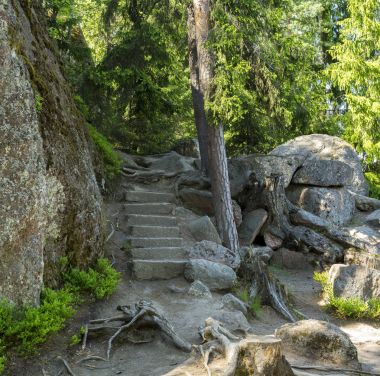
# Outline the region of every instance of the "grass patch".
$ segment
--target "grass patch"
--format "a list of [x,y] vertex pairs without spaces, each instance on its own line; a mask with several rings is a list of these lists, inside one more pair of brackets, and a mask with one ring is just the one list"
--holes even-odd
[[335,297],[333,291],[333,286],[328,280],[328,272],[314,272],[314,280],[321,284],[327,308],[334,312],[338,317],[343,319],[352,318],[352,319],[367,318],[378,320],[380,319],[380,299],[371,299],[367,302],[359,298],[351,298]]
[[238,298],[242,301],[247,304],[248,310],[249,313],[253,316],[257,316],[261,310],[262,308],[262,304],[260,296],[256,296],[252,299],[249,294],[249,288],[247,287],[241,286],[236,288],[235,293]]
[[[65,286],[60,290],[44,289],[41,298],[41,303],[39,307],[17,307],[4,300],[0,300],[0,375],[5,368],[7,350],[14,349],[21,355],[28,356],[38,353],[38,346],[45,342],[52,334],[56,333],[64,327],[66,320],[74,315],[82,293],[88,293],[96,299],[102,299],[112,294],[115,290],[120,280],[120,274],[111,265],[107,259],[101,258],[97,262],[95,266],[87,271],[72,269],[64,274]],[[70,342],[79,343],[83,330]],[[64,258],[61,262],[62,267],[68,263]]]
[[70,271],[64,274],[65,284],[69,286],[77,291],[90,293],[95,299],[102,299],[112,294],[115,290],[120,280],[120,273],[113,268],[107,259],[101,257],[97,262],[94,268],[90,268],[86,271],[80,270],[76,268],[71,269]]
[[120,174],[122,162],[118,155],[115,151],[112,146],[106,138],[100,133],[96,130],[94,126],[88,124],[89,133],[98,151],[102,157],[105,167],[105,173],[107,178],[111,180]]
[[372,172],[371,172],[364,173],[369,185],[369,196],[373,198],[380,199],[380,175]]

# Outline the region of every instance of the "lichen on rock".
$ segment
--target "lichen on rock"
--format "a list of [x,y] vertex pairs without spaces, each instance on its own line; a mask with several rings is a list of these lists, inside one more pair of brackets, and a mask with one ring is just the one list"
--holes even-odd
[[[94,175],[84,121],[74,104],[68,85],[64,79],[54,45],[48,36],[41,6],[35,3],[29,4],[17,1],[1,1],[0,9],[0,203],[0,295],[18,304],[38,305],[42,286],[55,286],[59,281],[59,259],[63,256],[68,256],[73,265],[85,267],[102,253],[102,228],[101,199]],[[36,95],[41,99],[41,105],[37,108]]]

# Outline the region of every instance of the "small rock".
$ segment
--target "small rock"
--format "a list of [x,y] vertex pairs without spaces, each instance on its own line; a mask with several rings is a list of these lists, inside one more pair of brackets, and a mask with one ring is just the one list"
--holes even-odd
[[354,192],[350,192],[353,196],[355,200],[355,202],[356,208],[362,211],[368,212],[369,211],[373,211],[379,209],[380,209],[380,200],[379,200],[362,195],[353,193]]
[[244,216],[243,221],[239,227],[238,231],[240,240],[242,245],[251,245],[260,231],[266,221],[268,217],[268,213],[263,209],[259,209],[251,211]]
[[175,145],[173,149],[174,151],[183,156],[195,158],[200,158],[199,143],[197,139],[195,138],[186,138],[188,139],[183,139],[178,141]]
[[214,215],[214,212],[212,200],[212,193],[209,191],[192,188],[181,188],[179,192],[179,196],[183,203],[185,207],[186,207],[197,213],[202,214],[210,215],[210,216]]
[[284,240],[268,231],[267,230],[264,234],[264,241],[266,245],[267,246],[274,250],[279,249],[282,245]]
[[214,225],[208,216],[204,216],[192,221],[187,225],[191,233],[196,240],[199,241],[205,240],[214,242],[218,244],[222,244],[221,240],[217,231]]
[[377,229],[380,229],[380,209],[379,209],[369,214],[366,218],[366,223],[370,226]]
[[187,289],[186,288],[182,288],[174,285],[169,285],[168,288],[171,292],[176,293],[185,293]]
[[221,322],[228,330],[232,331],[238,331],[246,333],[252,330],[245,316],[241,311],[236,311],[222,310],[218,311],[212,315],[213,318]]
[[285,248],[281,248],[274,253],[271,263],[284,267],[288,269],[296,269],[300,270],[304,269],[308,265],[308,261],[307,257],[303,254],[299,252],[291,251]]
[[237,228],[241,225],[242,221],[242,213],[241,208],[238,203],[234,200],[232,200],[232,204],[233,214],[235,222]]
[[354,264],[363,266],[368,267],[374,269],[380,270],[380,258],[375,254],[371,254],[355,248],[350,248],[345,250],[344,259],[344,263],[347,264]]
[[223,264],[235,269],[240,265],[240,258],[239,254],[236,254],[227,248],[221,245],[211,241],[204,240],[195,244],[187,249],[189,258],[192,259],[203,259]]
[[212,299],[212,295],[210,289],[204,284],[201,281],[197,280],[191,284],[191,285],[188,291],[188,294],[196,297]]
[[[367,226],[359,226],[355,227],[350,227],[346,229],[346,230],[350,237],[352,237],[354,243],[349,243],[355,246],[359,249],[363,250],[371,254],[380,255],[380,233],[379,231]],[[341,230],[344,232],[344,229]]]
[[225,295],[222,298],[223,308],[225,308],[230,310],[234,310],[241,311],[245,316],[247,313],[247,305],[242,301],[233,295],[233,294],[230,293]]
[[329,282],[332,283],[334,296],[348,298],[359,298],[367,301],[372,298],[380,298],[380,271],[366,267],[357,265],[334,264],[329,271]]
[[275,331],[275,336],[281,339],[284,347],[287,351],[318,361],[326,361],[345,366],[350,365],[358,365],[358,359],[357,350],[347,334],[343,332],[340,328],[333,324],[327,322],[316,320],[303,320],[295,323],[283,325]]
[[176,173],[190,171],[194,170],[194,168],[191,164],[193,159],[184,157],[173,151],[157,159],[152,162],[149,167],[153,170],[158,170],[168,172],[174,172]]
[[300,169],[296,171],[292,179],[292,184],[301,184],[324,187],[342,187],[351,184],[353,177],[353,170],[350,166],[343,162],[335,160],[325,160],[311,159],[306,161]]
[[212,290],[225,290],[230,289],[233,285],[237,278],[236,274],[233,269],[226,265],[221,264],[201,259],[195,259],[191,260],[186,264],[184,274],[185,278],[189,281],[199,280],[204,283]]
[[265,246],[261,246],[263,247],[254,247],[251,249],[251,253],[253,257],[258,257],[263,261],[266,263],[268,263],[273,256],[274,254],[274,252],[272,248]]

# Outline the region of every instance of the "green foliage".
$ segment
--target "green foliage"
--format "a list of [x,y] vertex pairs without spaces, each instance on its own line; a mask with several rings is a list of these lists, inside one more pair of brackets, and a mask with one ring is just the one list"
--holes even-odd
[[330,52],[335,61],[327,70],[328,74],[344,93],[347,110],[341,118],[345,128],[344,134],[346,139],[354,145],[358,151],[364,152],[367,161],[378,161],[380,154],[380,135],[379,131],[380,105],[380,86],[379,82],[380,68],[380,57],[378,52],[380,48],[380,22],[379,18],[380,4],[378,0],[369,0],[364,2],[360,0],[347,0],[349,17],[338,23],[341,27],[341,34],[340,43],[333,46]]
[[70,340],[70,346],[74,346],[79,344],[81,341],[81,336],[77,334],[76,334],[72,336]]
[[6,350],[5,341],[5,334],[12,325],[14,320],[13,315],[14,317],[14,307],[5,300],[0,300],[0,375],[4,371],[6,362],[6,358],[5,354]]
[[327,307],[333,311],[337,316],[344,319],[347,318],[352,318],[356,319],[361,318],[369,318],[377,320],[380,319],[380,299],[371,299],[367,302],[366,302],[359,298],[351,298],[335,297],[333,291],[332,285],[328,281],[328,272],[314,272],[314,280],[321,284],[324,296],[327,303]]
[[[323,0],[239,1],[238,5],[228,0],[214,0],[212,4],[212,37],[208,45],[215,53],[216,62],[213,95],[207,103],[211,122],[222,122],[226,131],[226,143],[230,154],[258,152],[264,153],[281,143],[299,135],[313,133],[325,133],[344,137],[363,155],[366,165],[378,161],[380,148],[379,117],[379,4],[377,0]],[[187,56],[186,3],[169,0],[124,2],[112,0],[44,0],[51,35],[58,43],[65,65],[66,74],[75,91],[78,105],[90,123],[94,124],[115,145],[128,152],[146,154],[166,151],[177,139],[195,135]]]
[[112,294],[115,290],[120,280],[120,273],[115,270],[107,259],[103,258],[98,260],[94,268],[90,268],[86,271],[81,270],[74,268],[64,274],[66,284],[78,291],[88,292],[97,299],[102,299]]
[[238,286],[235,292],[238,298],[242,301],[247,304],[249,313],[254,316],[257,316],[261,310],[262,307],[261,300],[260,296],[256,296],[252,299],[249,294],[249,287],[247,286]]
[[0,335],[1,339],[0,344],[0,370],[5,367],[5,354],[6,348],[11,346],[16,347],[19,352],[24,355],[32,355],[38,350],[38,345],[46,341],[49,335],[58,331],[64,326],[65,321],[75,313],[73,306],[75,302],[75,295],[67,289],[56,291],[49,289],[44,289],[41,299],[41,305],[38,307],[26,307],[19,309],[5,301],[0,301]]
[[44,343],[49,335],[57,332],[64,327],[65,321],[75,313],[73,306],[75,302],[75,295],[68,289],[64,289],[57,291],[49,289],[44,289],[42,296],[42,302],[40,307],[32,307],[26,308],[21,319],[14,323],[12,327],[7,330],[6,335],[15,339],[19,352],[23,354],[32,354],[37,351],[37,345]]
[[[52,335],[64,327],[66,320],[73,316],[75,312],[75,307],[79,301],[81,292],[89,292],[98,299],[109,296],[115,289],[120,279],[120,274],[114,270],[107,259],[99,259],[94,269],[90,269],[86,272],[76,269],[72,269],[64,275],[66,279],[64,288],[60,290],[44,289],[41,296],[41,303],[39,307],[17,307],[4,300],[0,300],[0,375],[5,367],[7,349],[14,348],[22,355],[28,356],[37,353],[39,345],[45,342]],[[81,328],[80,333],[71,337],[71,344],[79,343],[85,328]],[[66,257],[60,260],[60,264],[63,269],[67,268],[69,264]]]
[[370,197],[377,198],[375,199],[380,199],[380,174],[377,174],[372,172],[368,172],[364,174],[369,184],[369,193]]
[[95,144],[96,148],[102,157],[105,165],[105,169],[106,175],[108,179],[112,179],[120,173],[121,166],[122,162],[121,160],[115,151],[112,146],[104,136],[96,130],[93,126],[89,124],[88,126],[90,135]]
[[254,314],[253,315],[257,316],[260,312],[262,308],[262,305],[260,296],[255,296],[255,298],[251,302],[249,305],[250,312]]
[[37,91],[35,94],[35,108],[38,114],[39,113],[42,111],[43,107],[43,98]]
[[320,20],[329,5],[325,2],[313,1],[312,4],[296,1],[273,1],[263,2],[246,0],[240,1],[238,6],[227,0],[217,0],[214,5],[212,18],[214,25],[210,46],[215,51],[216,63],[214,86],[214,94],[208,105],[215,123],[224,123],[227,129],[227,145],[231,153],[267,152],[276,145],[301,134],[317,132],[337,133],[338,129],[332,116],[326,116],[329,109],[329,100],[326,93],[327,80],[321,73],[325,63],[322,57],[323,44],[316,44],[321,31]]
[[241,288],[237,290],[237,295],[240,300],[246,303],[250,302],[249,301],[249,293],[248,288]]

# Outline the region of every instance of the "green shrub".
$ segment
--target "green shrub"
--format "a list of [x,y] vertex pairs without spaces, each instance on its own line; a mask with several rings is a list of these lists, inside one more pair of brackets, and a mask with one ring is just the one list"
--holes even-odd
[[97,263],[95,267],[85,271],[75,268],[64,274],[64,277],[67,284],[76,290],[89,292],[92,295],[97,299],[102,299],[112,294],[115,290],[120,280],[120,274],[115,270],[107,259],[102,258],[97,261]]
[[250,299],[249,294],[248,288],[239,288],[236,293],[238,298],[242,301],[246,303],[248,303]]
[[105,166],[105,172],[108,179],[112,179],[116,176],[120,174],[122,162],[121,160],[115,151],[112,146],[104,136],[95,129],[92,125],[88,124],[89,132],[92,139],[98,151],[101,155],[103,159]]
[[[115,290],[120,279],[120,274],[111,265],[107,259],[102,258],[98,260],[95,268],[88,271],[81,271],[77,269],[71,269],[68,273],[64,274],[65,280],[65,288],[56,291],[48,288],[43,291],[41,298],[41,303],[39,307],[26,307],[19,309],[5,300],[0,300],[0,374],[4,371],[6,359],[6,350],[10,348],[14,348],[22,355],[31,355],[38,351],[38,346],[46,341],[50,335],[57,332],[64,327],[66,320],[74,315],[75,311],[74,307],[79,301],[81,291],[86,291],[91,293],[98,299],[108,296]],[[72,336],[71,343],[80,343],[80,334],[83,334],[84,328],[81,328],[79,335]],[[62,268],[68,267],[68,258],[61,258],[60,263]]]
[[40,93],[36,91],[35,94],[35,108],[37,113],[41,113],[43,108],[43,103],[44,99],[43,98],[40,94]]
[[6,332],[6,336],[11,339],[17,344],[17,348],[21,354],[33,354],[37,348],[36,346],[45,342],[51,333],[55,333],[62,329],[66,320],[72,316],[75,312],[73,306],[76,300],[75,294],[68,289],[64,289],[57,291],[49,289],[44,289],[42,296],[42,304],[38,307],[29,307],[24,310],[23,317],[12,325]]
[[6,358],[4,355],[0,355],[0,373],[1,375],[4,371],[5,370]]
[[249,287],[245,286],[247,287],[239,286],[241,287],[237,287],[235,293],[238,298],[242,301],[247,304],[249,313],[254,316],[257,316],[260,311],[261,311],[262,305],[260,296],[256,296],[252,299],[249,295]]
[[369,172],[368,171],[365,175],[366,178],[369,184],[369,193],[370,197],[377,198],[375,199],[380,199],[380,175],[375,173]]
[[333,288],[332,284],[328,282],[328,272],[323,272],[319,273],[315,271],[314,276],[314,280],[321,284],[327,308],[331,309],[339,318],[363,318],[380,319],[380,299],[371,299],[367,302],[359,298],[354,298],[334,297]]
[[260,296],[257,295],[250,304],[249,307],[251,313],[256,316],[259,314],[262,308],[262,304]]

